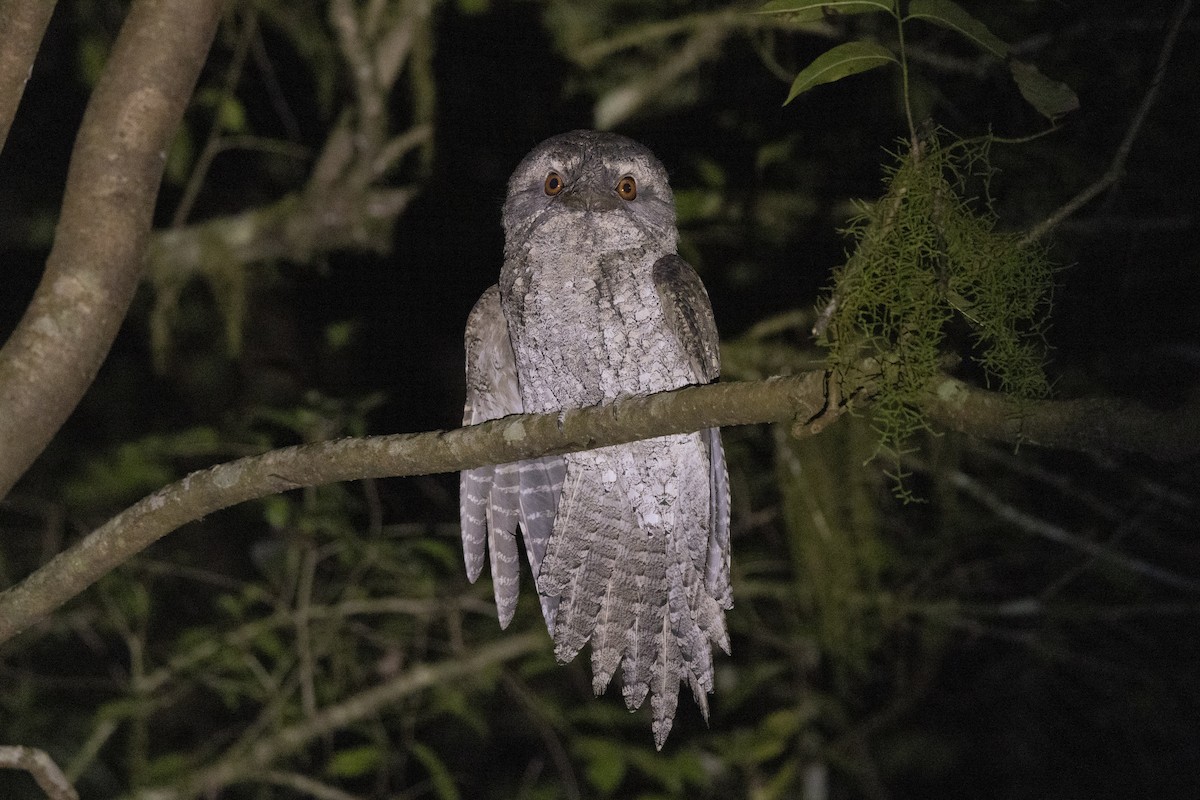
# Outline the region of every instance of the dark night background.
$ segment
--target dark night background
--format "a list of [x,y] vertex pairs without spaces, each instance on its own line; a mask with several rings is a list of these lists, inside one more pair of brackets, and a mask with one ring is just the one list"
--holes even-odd
[[[289,762],[297,772],[324,775],[357,797],[1198,797],[1197,751],[1200,561],[1196,463],[1009,447],[932,433],[916,442],[920,503],[895,502],[860,418],[819,442],[792,444],[763,426],[726,431],[735,495],[733,656],[722,656],[709,728],[685,693],[670,744],[654,755],[644,715],[627,716],[616,692],[592,699],[587,660],[557,668],[548,652],[405,702],[368,725],[338,731]],[[398,219],[387,254],[334,250],[305,263],[243,264],[246,314],[237,347],[226,346],[222,294],[202,277],[189,282],[172,314],[165,368],[155,370],[150,330],[156,292],[144,285],[95,384],[54,442],[0,509],[0,587],[146,493],[205,465],[311,438],[452,428],[462,418],[462,329],[474,299],[499,276],[503,240],[499,217],[509,171],[534,144],[553,133],[592,125],[596,98],[652,65],[674,39],[584,65],[572,58],[573,25],[595,24],[593,38],[722,6],[682,3],[457,2],[435,5],[432,32],[436,100],[429,168],[408,159],[388,180],[420,184],[420,194]],[[256,704],[299,702],[259,697],[232,661],[188,673],[148,711],[129,712],[132,638],[146,647],[146,671],[164,664],[194,636],[212,636],[287,605],[294,566],[315,551],[323,601],[400,593],[490,601],[490,588],[463,580],[457,547],[457,476],[441,475],[302,492],[220,513],[175,533],[70,606],[63,620],[0,646],[0,744],[31,744],[70,762],[105,712],[121,723],[79,778],[84,797],[112,796],[186,773],[262,722]],[[905,128],[894,72],[878,70],[818,89],[783,107],[789,76],[840,39],[891,35],[880,22],[858,17],[836,22],[833,36],[741,30],[617,130],[647,143],[667,166],[680,204],[681,249],[706,282],[723,340],[736,349],[758,322],[795,310],[813,311],[852,242],[843,234],[855,199],[875,199]],[[1200,18],[1185,20],[1158,99],[1134,145],[1122,180],[1058,229],[1049,370],[1056,396],[1117,395],[1168,408],[1196,391],[1200,359],[1200,254],[1195,197],[1200,159]],[[1023,145],[993,145],[991,194],[1003,229],[1032,226],[1105,171],[1151,78],[1174,3],[968,2],[960,3],[1081,100],[1056,132]],[[0,161],[0,242],[6,278],[0,297],[0,330],[14,328],[40,277],[94,63],[118,31],[126,5],[115,0],[60,2]],[[245,66],[235,93],[243,132],[319,151],[350,91],[335,51],[308,50],[282,23],[288,4],[260,3],[260,54]],[[956,135],[1029,136],[1048,124],[1023,102],[1004,71],[943,30],[914,26],[914,103]],[[505,636],[479,614],[453,634],[431,620],[382,621],[377,632],[330,633],[319,706],[376,681],[388,655],[406,664]],[[188,220],[195,223],[267,203],[303,186],[311,161],[234,148],[215,157]],[[781,484],[786,455],[828,470],[828,487],[810,490],[849,545],[813,550]],[[208,133],[220,89],[249,6],[232,4],[186,121],[194,155]],[[1034,520],[1180,577],[1182,589],[1038,537]],[[762,363],[812,369],[823,353],[796,327]],[[1018,514],[1005,520],[947,487],[952,472],[989,485]],[[169,226],[194,163],[186,160],[160,191],[159,226]],[[414,90],[402,83],[390,95],[394,131],[413,122]],[[323,4],[297,3],[304,36],[325,37]],[[377,746],[361,771],[328,769],[338,752]],[[540,628],[529,586],[509,634]],[[266,784],[227,790],[221,797],[308,797]],[[291,676],[289,657],[257,643],[264,670]],[[35,797],[22,777],[0,773],[0,797]]]

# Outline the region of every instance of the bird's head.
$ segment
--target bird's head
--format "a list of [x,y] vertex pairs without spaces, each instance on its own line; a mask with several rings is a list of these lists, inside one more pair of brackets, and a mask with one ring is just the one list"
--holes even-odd
[[675,238],[675,214],[672,194],[665,169],[649,149],[629,138],[613,133],[577,130],[549,138],[533,149],[519,164],[510,179],[503,214],[504,225],[507,237],[524,236],[540,225],[563,214],[579,217],[581,223],[592,222],[638,231],[660,241],[664,235]]

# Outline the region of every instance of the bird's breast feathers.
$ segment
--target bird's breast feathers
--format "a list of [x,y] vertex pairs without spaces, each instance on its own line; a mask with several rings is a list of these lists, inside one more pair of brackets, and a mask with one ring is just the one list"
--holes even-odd
[[523,390],[531,393],[532,407],[543,406],[548,410],[566,405],[588,405],[632,394],[650,394],[696,382],[680,344],[667,325],[660,297],[652,280],[652,265],[662,254],[644,247],[589,254],[588,258],[570,257],[547,249],[532,248],[515,264],[505,264],[515,272],[504,301]]

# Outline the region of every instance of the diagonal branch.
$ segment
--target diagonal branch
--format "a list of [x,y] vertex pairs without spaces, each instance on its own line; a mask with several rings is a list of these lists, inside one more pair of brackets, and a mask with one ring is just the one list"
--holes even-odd
[[60,428],[94,378],[128,309],[138,282],[166,152],[200,72],[220,18],[222,0],[140,0],[133,4],[86,110],[72,154],[60,219],[42,280],[25,315],[0,354],[0,493],[3,497]]
[[[120,564],[176,528],[234,504],[297,488],[350,480],[430,474],[594,448],[715,426],[794,421],[793,435],[816,435],[843,411],[844,407],[827,407],[827,375],[816,371],[798,376],[693,387],[648,396],[623,399],[611,404],[556,413],[519,415],[455,430],[336,440],[280,449],[195,472],[132,505],[0,596],[0,644],[37,622]],[[931,386],[922,410],[944,427],[977,436],[1009,442],[1086,451],[1142,454],[1167,461],[1200,456],[1200,399],[1171,410],[1152,409],[1127,400],[1096,398],[1056,401],[1019,401],[946,377]]]
[[28,772],[50,800],[79,800],[79,795],[58,766],[44,751],[29,747],[13,746],[0,746],[0,769],[20,769]]
[[1173,571],[1121,553],[1109,546],[1078,535],[1010,505],[979,481],[961,471],[954,471],[949,476],[950,484],[977,502],[998,518],[1022,530],[1083,553],[1091,558],[1145,577],[1164,585],[1190,592],[1200,592],[1200,582]]
[[665,434],[698,430],[715,424],[741,424],[815,416],[824,406],[823,374],[813,372],[803,377],[689,388],[587,409],[514,417],[455,430],[338,440],[285,448],[195,472],[139,501],[51,560],[21,583],[0,594],[0,643],[47,615],[114,568],[176,528],[218,510],[253,499],[298,488],[341,481],[447,472],[484,464],[511,461],[547,453],[581,450]]
[[0,0],[0,29],[3,33],[3,45],[0,49],[0,150],[2,150],[28,80],[42,39],[55,6],[54,0]]
[[1192,5],[1192,0],[1182,0],[1169,24],[1150,85],[1131,121],[1129,126],[1108,168],[1103,175],[1027,232],[1021,243],[1025,245],[1035,242],[1047,235],[1057,226],[1103,192],[1118,183],[1124,175],[1125,165],[1145,121],[1156,100],[1179,33]]

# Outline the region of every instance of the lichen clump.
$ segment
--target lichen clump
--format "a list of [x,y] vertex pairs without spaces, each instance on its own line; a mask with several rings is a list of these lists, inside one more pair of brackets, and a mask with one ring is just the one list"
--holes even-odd
[[887,169],[885,196],[871,204],[862,203],[847,232],[856,241],[846,263],[835,271],[824,342],[830,349],[830,367],[840,378],[844,395],[863,390],[870,391],[873,418],[880,437],[880,449],[898,462],[912,436],[927,427],[920,400],[947,362],[964,355],[977,364],[985,385],[1019,398],[1036,399],[1048,394],[1043,333],[1048,323],[1054,269],[1043,246],[1023,242],[1020,233],[1000,231],[986,193],[991,170],[987,158],[988,140],[942,142],[932,135],[896,158],[896,165]]

